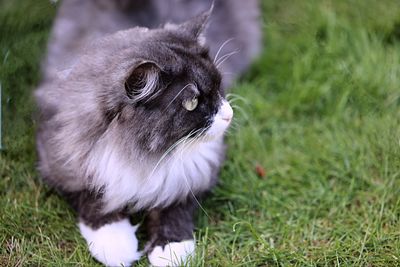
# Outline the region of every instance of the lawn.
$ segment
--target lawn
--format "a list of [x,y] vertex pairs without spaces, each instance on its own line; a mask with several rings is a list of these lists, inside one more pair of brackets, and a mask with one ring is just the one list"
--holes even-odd
[[[220,184],[205,202],[197,217],[196,237],[198,246],[193,266],[400,266],[400,5],[398,0],[359,0],[281,1],[263,0],[262,4],[265,47],[261,56],[231,90],[230,99],[235,108],[235,122],[227,137],[229,145],[228,158],[222,171]],[[34,132],[35,124],[32,92],[40,78],[39,66],[56,8],[50,1],[0,0],[0,84],[2,91],[2,149],[0,153],[0,266],[97,266],[91,258],[76,226],[75,216],[64,201],[40,182],[35,166]],[[145,258],[137,265],[148,266]]]

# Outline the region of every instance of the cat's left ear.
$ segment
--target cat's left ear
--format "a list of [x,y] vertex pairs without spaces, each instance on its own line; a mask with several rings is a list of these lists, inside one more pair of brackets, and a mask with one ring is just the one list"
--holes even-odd
[[192,38],[197,40],[203,46],[205,42],[204,31],[206,27],[214,7],[214,3],[213,3],[209,10],[206,11],[193,18],[192,19],[174,27],[174,25],[168,24],[167,23],[166,28],[175,28],[184,34]]
[[161,71],[160,67],[154,62],[150,61],[141,61],[133,68],[125,82],[125,88],[127,96],[135,102],[146,102],[154,98],[157,94],[159,86],[160,79],[159,79]]

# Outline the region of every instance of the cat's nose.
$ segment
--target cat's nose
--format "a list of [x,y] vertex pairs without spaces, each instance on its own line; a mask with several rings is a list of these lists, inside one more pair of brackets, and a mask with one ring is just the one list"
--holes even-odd
[[220,109],[220,115],[222,119],[223,120],[229,122],[232,120],[233,114],[233,110],[228,101],[224,100],[223,99],[222,105]]

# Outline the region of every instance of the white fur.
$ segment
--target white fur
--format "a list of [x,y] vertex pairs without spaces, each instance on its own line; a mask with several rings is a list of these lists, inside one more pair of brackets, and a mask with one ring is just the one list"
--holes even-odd
[[203,191],[209,188],[213,173],[212,165],[218,166],[221,161],[221,151],[223,151],[223,134],[229,125],[232,112],[230,107],[225,100],[206,135],[208,140],[196,140],[191,143],[190,139],[185,143],[179,145],[169,154],[162,158],[151,161],[147,160],[139,162],[128,161],[121,156],[117,146],[113,146],[106,140],[94,148],[87,167],[88,172],[95,174],[92,181],[92,186],[98,189],[104,189],[104,200],[105,205],[104,212],[108,212],[123,207],[129,202],[133,203],[136,209],[166,206],[177,200],[186,198],[188,195]]
[[158,74],[156,70],[152,69],[151,69],[146,72],[146,82],[144,83],[145,85],[144,87],[140,89],[139,94],[134,97],[135,101],[140,101],[150,96],[154,91],[158,82]]
[[181,266],[188,261],[189,257],[194,255],[195,248],[195,244],[194,240],[187,240],[180,242],[173,242],[166,245],[163,248],[160,246],[155,247],[154,249],[148,256],[149,261],[152,266]]
[[209,161],[218,165],[222,143],[222,138],[213,142],[199,143],[186,146],[184,145],[178,146],[172,154],[158,161],[150,162],[127,162],[124,158],[119,155],[118,149],[109,145],[105,145],[105,147],[93,152],[89,168],[96,174],[93,181],[96,188],[100,189],[104,185],[104,204],[105,202],[104,212],[108,212],[125,206],[128,202],[132,202],[137,209],[144,208],[149,208],[157,206],[167,206],[176,200],[186,198],[186,196],[192,192],[198,192],[208,188],[211,181],[212,170]]
[[201,33],[198,37],[197,40],[198,38],[198,42],[200,46],[205,46],[206,44],[206,39],[205,34]]
[[233,116],[233,110],[230,105],[226,100],[222,100],[222,104],[214,118],[214,121],[207,133],[207,135],[211,136],[212,137],[217,137],[223,134],[225,131],[229,126]]
[[79,227],[82,235],[84,237],[88,244],[89,249],[93,257],[97,259],[100,262],[107,266],[129,266],[134,262],[141,258],[141,254],[138,250],[138,241],[135,236],[135,232],[137,227],[130,224],[128,218],[120,221],[108,224],[107,224],[96,230],[94,230],[82,222],[79,223]]

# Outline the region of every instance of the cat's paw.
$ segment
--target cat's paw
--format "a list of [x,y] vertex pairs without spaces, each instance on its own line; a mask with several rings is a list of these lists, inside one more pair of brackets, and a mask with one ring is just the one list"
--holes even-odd
[[190,256],[194,256],[195,244],[194,240],[187,240],[180,242],[172,242],[165,245],[164,248],[160,246],[156,246],[152,251],[152,252],[148,254],[148,258],[152,266],[182,266],[188,260]]
[[138,250],[138,241],[136,238],[135,234],[137,227],[131,225],[128,219],[123,220],[107,224],[95,230],[88,226],[82,222],[79,223],[79,227],[82,235],[87,242],[90,252],[95,259],[107,266],[131,266],[132,263],[141,258],[141,254]]

